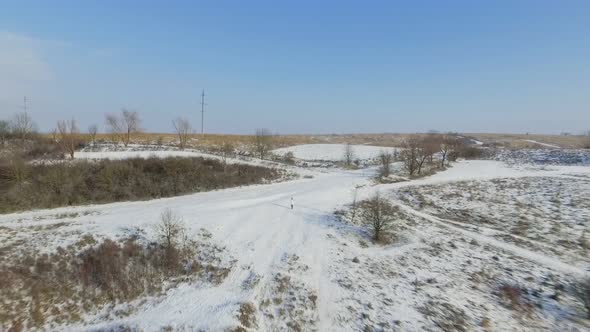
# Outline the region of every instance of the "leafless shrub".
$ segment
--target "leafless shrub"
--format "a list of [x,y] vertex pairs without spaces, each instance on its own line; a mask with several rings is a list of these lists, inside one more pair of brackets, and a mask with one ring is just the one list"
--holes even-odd
[[74,119],[70,120],[66,120],[58,121],[57,126],[57,130],[58,134],[57,141],[63,151],[64,155],[69,155],[72,160],[74,158],[75,150],[80,141],[79,134],[79,130]]
[[349,168],[352,167],[355,155],[354,150],[351,144],[349,143],[347,143],[344,149],[343,157],[345,166]]
[[126,136],[124,142],[126,147],[130,142],[131,138],[131,134],[136,133],[141,131],[140,125],[141,121],[137,112],[126,109],[123,109],[121,113],[122,113],[122,121],[125,131]]
[[27,112],[16,113],[11,123],[11,130],[12,134],[21,139],[26,139],[30,137],[36,130],[36,126],[34,122],[30,116]]
[[231,142],[227,141],[222,144],[221,149],[222,157],[224,164],[227,164],[227,159],[234,156],[235,152],[235,148],[233,144]]
[[392,154],[386,151],[381,151],[379,155],[380,165],[379,173],[379,177],[388,177],[391,173],[391,165],[393,157]]
[[420,155],[420,143],[418,139],[414,137],[407,139],[403,144],[403,149],[400,154],[400,158],[402,159],[404,167],[408,172],[411,177],[417,172],[418,168],[418,159]]
[[107,129],[112,135],[112,141],[117,143],[123,141],[123,126],[118,116],[113,114],[106,114],[105,117],[105,122]]
[[141,131],[140,126],[141,121],[139,115],[136,111],[132,111],[124,108],[121,112],[121,116],[110,114],[106,114],[106,124],[108,128],[113,135],[114,140],[118,142],[122,141],[125,147],[129,144],[131,140],[131,135]]
[[90,140],[92,144],[95,144],[96,140],[96,136],[98,132],[98,126],[95,124],[88,126],[88,133],[90,137]]
[[256,132],[254,139],[254,144],[256,152],[260,159],[264,159],[272,148],[272,136],[270,130],[263,128],[258,128]]
[[295,164],[295,159],[294,155],[292,151],[289,151],[283,155],[282,161],[286,163],[291,165]]
[[0,161],[0,191],[5,191],[12,186],[22,184],[29,178],[30,172],[29,168],[24,160],[18,156],[13,156],[4,160]]
[[11,133],[10,124],[9,122],[4,120],[0,120],[0,143],[3,147],[4,145]]
[[173,125],[177,135],[178,135],[180,145],[180,149],[183,150],[186,146],[190,136],[193,130],[191,125],[188,119],[184,118],[179,118],[173,121]]
[[445,162],[454,161],[455,159],[454,155],[458,149],[462,144],[461,140],[455,136],[449,135],[445,135],[441,137],[440,151],[441,157],[441,162],[440,167],[444,169]]
[[186,229],[183,222],[182,218],[175,214],[171,209],[167,208],[161,214],[161,219],[160,223],[156,225],[156,232],[157,236],[166,248],[174,248],[179,244],[186,233]]
[[398,208],[390,203],[387,199],[380,196],[379,191],[370,198],[362,202],[359,207],[359,216],[362,223],[370,226],[373,233],[373,239],[377,242],[381,241],[383,233],[391,228],[398,212]]

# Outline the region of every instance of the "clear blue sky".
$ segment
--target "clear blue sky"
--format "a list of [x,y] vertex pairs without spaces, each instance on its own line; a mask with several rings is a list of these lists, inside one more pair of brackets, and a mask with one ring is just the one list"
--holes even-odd
[[408,132],[433,130],[471,132],[537,132],[542,133],[577,132],[590,129],[590,1],[354,1],[0,1],[0,117],[7,118],[20,109],[24,94],[31,99],[31,112],[42,130],[50,130],[58,119],[76,118],[83,129],[93,122],[103,126],[105,112],[115,112],[125,107],[139,110],[146,131],[172,131],[171,120],[179,115],[189,117],[195,127],[200,127],[199,93],[205,87],[208,101],[205,127],[209,132],[251,133],[259,126],[281,133]]

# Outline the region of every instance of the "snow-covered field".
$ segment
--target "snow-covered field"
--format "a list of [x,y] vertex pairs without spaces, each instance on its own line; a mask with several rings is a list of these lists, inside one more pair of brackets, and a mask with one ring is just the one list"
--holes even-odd
[[[346,145],[342,144],[308,144],[306,145],[297,145],[273,150],[272,152],[278,155],[283,155],[289,152],[292,152],[295,158],[310,161],[342,161],[344,158],[344,154]],[[382,151],[392,153],[396,148],[365,145],[351,145],[355,159],[365,160],[377,158]]]
[[[590,166],[511,166],[501,161],[460,161],[449,169],[426,178],[376,186],[371,178],[374,170],[347,171],[338,169],[314,173],[313,177],[275,184],[251,186],[156,200],[73,207],[0,215],[0,242],[4,247],[33,246],[48,252],[75,242],[85,233],[100,237],[122,238],[140,227],[149,235],[164,209],[170,208],[182,217],[193,233],[208,231],[212,242],[223,246],[227,261],[234,262],[226,279],[219,285],[186,283],[168,291],[164,296],[145,299],[126,317],[106,319],[101,315],[86,315],[83,323],[46,325],[47,329],[78,331],[127,327],[151,331],[163,329],[222,331],[240,326],[242,308],[248,303],[252,324],[244,330],[369,331],[565,330],[582,331],[590,328],[580,303],[571,296],[569,284],[588,273],[588,252],[579,245],[590,230],[590,208],[587,201],[590,185]],[[400,207],[404,214],[396,227],[398,241],[386,246],[372,244],[362,227],[345,223],[334,216],[334,210],[345,208],[352,200],[355,186],[361,199],[379,191]],[[341,160],[344,145],[320,145],[291,147],[297,158],[313,160]],[[355,145],[355,152],[364,157],[376,156],[383,148]],[[507,285],[518,289],[521,303],[514,303],[506,293]],[[521,218],[527,221],[528,228],[518,229]],[[291,197],[295,199],[295,209],[288,208]]]

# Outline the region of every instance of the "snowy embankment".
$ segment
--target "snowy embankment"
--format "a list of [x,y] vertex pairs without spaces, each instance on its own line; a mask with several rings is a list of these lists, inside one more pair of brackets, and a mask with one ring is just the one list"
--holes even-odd
[[[268,331],[293,329],[329,331],[388,330],[437,330],[441,325],[439,315],[452,309],[461,319],[459,323],[466,330],[480,329],[483,320],[497,330],[560,329],[569,326],[583,331],[584,323],[570,321],[574,311],[568,296],[565,304],[548,299],[546,308],[534,313],[535,325],[525,325],[519,314],[499,304],[494,287],[500,282],[540,283],[545,276],[567,280],[584,273],[585,266],[568,264],[554,257],[532,252],[515,244],[505,244],[491,236],[449,226],[445,221],[399,203],[410,217],[407,230],[400,234],[401,241],[389,246],[367,245],[366,233],[358,227],[336,221],[332,212],[351,202],[355,188],[360,185],[359,198],[367,197],[378,190],[387,195],[408,186],[423,186],[460,181],[532,177],[580,177],[580,181],[590,180],[590,167],[572,166],[555,166],[540,168],[510,167],[499,161],[460,161],[447,170],[419,180],[373,186],[372,170],[353,171],[333,170],[308,179],[208,192],[156,200],[53,209],[0,216],[0,226],[18,233],[0,233],[0,241],[7,243],[31,243],[48,251],[77,241],[71,234],[92,234],[98,237],[121,238],[138,227],[150,235],[164,208],[173,209],[195,233],[203,228],[211,232],[213,241],[225,245],[228,252],[236,261],[224,282],[217,286],[182,284],[159,298],[149,298],[127,316],[110,320],[97,316],[87,316],[85,324],[56,327],[63,330],[111,329],[126,326],[154,332],[165,327],[182,330],[223,330],[239,326],[240,304],[253,303],[254,330]],[[307,145],[279,150],[312,160],[342,160],[344,145],[318,145],[314,149]],[[356,153],[364,157],[376,156],[383,147],[355,146]],[[42,234],[31,227],[40,223],[60,225]],[[295,201],[295,209],[288,208],[292,196]],[[73,217],[57,217],[66,214]]]
[[[340,161],[344,159],[345,150],[347,146],[343,144],[307,144],[305,145],[297,145],[273,150],[272,152],[278,155],[284,155],[289,152],[292,152],[295,158],[310,161]],[[377,158],[381,152],[386,152],[393,153],[397,148],[365,145],[351,145],[352,150],[354,155],[353,159],[367,160]]]

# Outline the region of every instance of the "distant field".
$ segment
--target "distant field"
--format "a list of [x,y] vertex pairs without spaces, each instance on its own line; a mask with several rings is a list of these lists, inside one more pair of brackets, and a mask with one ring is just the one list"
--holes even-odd
[[[584,148],[590,146],[590,137],[581,135],[565,136],[560,135],[512,134],[466,133],[460,133],[462,137],[472,138],[482,142],[486,145],[518,149],[519,148]],[[368,145],[392,147],[400,147],[406,139],[413,135],[424,136],[428,134],[388,133],[378,133],[376,134],[332,134],[312,135],[308,134],[302,135],[274,135],[273,140],[273,148],[278,148],[297,145],[310,144],[343,144]],[[187,145],[193,148],[216,148],[227,142],[231,143],[238,148],[251,145],[254,139],[254,135],[237,135],[215,134],[192,134]],[[177,140],[177,136],[172,133],[140,133],[133,136],[132,141],[139,144],[174,144]],[[112,140],[112,134],[97,134],[97,140]],[[87,134],[84,139],[89,139]]]
[[[497,144],[512,148],[538,148],[549,147],[546,145],[554,145],[563,148],[583,148],[590,144],[590,139],[588,136],[576,135],[571,136],[553,135],[542,135],[532,134],[528,135],[524,134],[483,134],[472,133],[464,135],[477,139],[485,144]],[[539,143],[530,142],[534,141]]]

